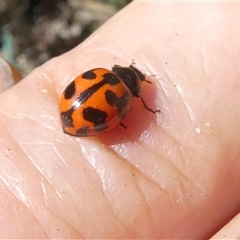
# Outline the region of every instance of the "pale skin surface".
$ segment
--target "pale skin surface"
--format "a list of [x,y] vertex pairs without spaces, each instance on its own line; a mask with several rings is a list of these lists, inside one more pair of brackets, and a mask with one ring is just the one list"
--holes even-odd
[[[148,238],[186,238],[191,239],[211,237],[238,213],[240,196],[239,180],[240,162],[240,110],[240,30],[239,21],[240,11],[239,4],[229,3],[150,3],[136,2],[131,4],[107,23],[85,42],[70,52],[47,63],[33,72],[19,84],[0,96],[1,116],[0,141],[0,177],[0,209],[1,215],[0,238],[133,238],[137,239]],[[69,82],[80,73],[95,67],[110,67],[115,64],[128,66],[133,58],[138,68],[149,75],[153,84],[144,83],[142,95],[150,107],[162,110],[160,114],[155,114],[145,111],[139,99],[135,99],[133,109],[123,123],[129,127],[125,130],[119,126],[108,133],[98,137],[84,138],[76,138],[63,134],[58,119],[58,101],[62,92]],[[239,225],[238,219],[234,223]]]

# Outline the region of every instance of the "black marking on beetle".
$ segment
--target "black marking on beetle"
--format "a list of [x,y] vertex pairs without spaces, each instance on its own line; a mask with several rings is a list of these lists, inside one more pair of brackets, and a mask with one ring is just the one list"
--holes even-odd
[[83,117],[83,119],[94,124],[95,127],[106,124],[105,123],[105,121],[107,117],[107,113],[98,109],[90,107],[86,107],[88,108],[83,109],[82,113]]
[[93,71],[97,69],[91,69],[93,70],[90,70],[82,74],[82,78],[86,79],[87,80],[92,80],[96,79],[97,75],[94,73],[95,72]]
[[73,123],[72,114],[73,112],[70,108],[70,110],[63,112],[60,113],[60,116],[62,124],[64,127],[74,127]]
[[88,88],[79,95],[75,101],[72,107],[73,110],[77,109],[77,108],[85,102],[98,90],[103,86],[107,84],[111,85],[112,86],[116,85],[121,81],[116,74],[112,73],[107,73],[102,75],[103,78],[102,81],[99,82],[95,84]]
[[76,131],[76,135],[81,136],[87,136],[89,132],[89,127],[88,126],[84,126],[82,127]]
[[144,74],[139,70],[135,67],[134,67],[132,63],[129,67],[129,68],[133,69],[140,79],[142,81],[146,81],[146,78]]
[[103,75],[103,79],[104,77],[103,81],[105,81],[112,86],[117,85],[120,81],[119,77],[115,74],[113,73],[107,73]]
[[68,100],[72,98],[75,94],[76,90],[75,83],[73,80],[68,86],[64,92],[64,98]]
[[141,95],[141,84],[140,84],[143,79],[145,79],[144,75],[138,70],[135,68],[131,66],[129,67],[122,67],[118,65],[115,65],[112,67],[112,71],[119,76],[121,80],[125,83],[135,98],[136,97],[140,97]]
[[126,107],[129,103],[131,100],[131,94],[128,92],[126,92],[123,96],[119,97],[117,97],[115,93],[109,90],[108,89],[105,93],[105,97],[108,104],[114,107],[117,107],[118,111],[118,114],[120,118],[124,117],[125,116],[127,112],[127,108]]

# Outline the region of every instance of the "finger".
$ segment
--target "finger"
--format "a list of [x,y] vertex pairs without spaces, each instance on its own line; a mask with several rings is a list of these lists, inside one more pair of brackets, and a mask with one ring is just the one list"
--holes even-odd
[[[57,59],[53,60],[33,73],[11,92],[1,98],[2,121],[7,132],[2,132],[2,136],[11,133],[11,137],[6,146],[10,144],[25,154],[26,158],[16,167],[27,166],[28,172],[21,169],[14,172],[14,179],[24,179],[24,186],[20,185],[20,192],[15,189],[16,181],[8,177],[15,166],[9,165],[2,178],[9,191],[26,205],[26,201],[20,196],[27,196],[31,200],[27,207],[37,217],[39,224],[49,236],[70,236],[74,233],[87,237],[99,236],[104,237],[153,237],[158,238],[169,237],[206,237],[217,228],[236,207],[239,192],[231,188],[238,173],[237,157],[239,153],[236,127],[239,115],[234,110],[238,105],[238,91],[233,94],[230,85],[224,88],[226,71],[219,62],[211,61],[217,52],[213,50],[214,43],[205,34],[211,25],[202,25],[205,8],[199,9],[199,5],[138,3],[134,3],[109,22],[84,43],[72,51]],[[143,89],[143,95],[147,102],[157,106],[161,105],[161,117],[154,117],[149,113],[143,112],[140,105],[135,104],[127,120],[129,133],[117,127],[113,132],[97,138],[73,138],[63,134],[59,125],[57,109],[58,99],[65,86],[79,73],[97,66],[108,67],[115,64],[128,65],[132,57],[143,72],[149,72],[157,76],[151,87]],[[199,46],[199,39],[204,43],[209,72],[208,78],[204,78],[202,64],[196,65],[201,59],[200,50],[196,48],[193,53],[187,51],[193,42]],[[230,4],[220,8],[213,4],[210,13],[221,18],[215,18],[214,26],[222,25],[220,20],[224,14],[235,12]],[[49,227],[53,222],[52,216],[46,211],[38,212],[39,206],[45,210],[51,209],[55,216],[54,221],[62,231],[58,234]],[[232,83],[237,84],[237,72],[233,65],[229,63]],[[231,50],[220,44],[219,49],[224,49],[229,55],[237,47],[233,39]],[[229,28],[227,24],[216,33],[220,36],[228,35]],[[226,130],[225,110],[232,113],[228,119],[228,126],[236,126]],[[222,73],[217,76],[210,77],[216,69]],[[230,19],[234,19],[233,14],[225,15],[225,19]],[[175,36],[181,28],[181,37],[176,40]],[[208,99],[204,98],[208,92],[215,93]],[[132,12],[136,16],[144,16],[141,20],[133,18]],[[62,219],[69,224],[59,224],[58,219]],[[156,32],[156,19],[161,23]],[[141,34],[140,28],[145,30],[149,34]],[[229,207],[229,203],[232,199],[237,200]],[[189,38],[185,37],[189,32],[193,33]],[[218,220],[211,225],[213,218]],[[190,18],[194,24],[188,24]],[[166,46],[172,46],[165,52]],[[15,152],[14,160],[19,155]],[[225,11],[228,5],[230,11]],[[176,52],[181,54],[176,58]],[[203,105],[201,99],[206,99]]]

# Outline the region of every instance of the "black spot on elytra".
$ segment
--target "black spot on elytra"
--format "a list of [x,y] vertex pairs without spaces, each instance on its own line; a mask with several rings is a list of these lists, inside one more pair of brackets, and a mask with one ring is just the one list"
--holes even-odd
[[102,76],[103,77],[102,81],[99,82],[88,88],[79,95],[74,103],[73,108],[74,109],[78,108],[81,105],[85,102],[98,90],[103,86],[107,84],[112,85],[110,86],[117,85],[120,81],[120,80],[115,74],[111,73],[107,73]]
[[120,81],[120,80],[116,74],[111,73],[107,73],[103,75],[103,81],[111,85],[112,86],[117,85]]
[[67,98],[67,100],[72,98],[75,94],[76,90],[75,86],[75,82],[73,80],[68,86],[64,92],[64,96],[66,100]]
[[86,79],[87,80],[91,80],[96,79],[97,76],[93,71],[97,69],[93,69],[91,70],[90,70],[82,74],[82,78]]
[[125,116],[127,110],[126,106],[128,105],[131,100],[131,94],[128,92],[127,92],[122,96],[121,97],[117,97],[115,93],[109,90],[108,89],[105,93],[105,97],[108,104],[114,107],[117,107],[119,116],[121,118]]
[[62,124],[64,127],[75,127],[73,126],[73,122],[72,115],[73,111],[71,108],[70,110],[63,112],[60,113],[60,116]]
[[79,129],[76,131],[76,135],[83,136],[87,136],[89,132],[89,127],[87,126],[83,126],[83,127]]
[[93,107],[88,107],[84,109],[83,108],[82,116],[83,114],[83,119],[90,122],[94,124],[95,127],[97,127],[101,125],[105,125],[105,121],[107,117],[107,113],[98,109],[92,108]]

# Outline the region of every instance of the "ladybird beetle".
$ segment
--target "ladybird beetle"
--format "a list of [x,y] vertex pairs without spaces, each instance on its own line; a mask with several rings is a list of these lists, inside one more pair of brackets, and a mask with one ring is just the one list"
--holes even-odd
[[59,106],[60,118],[64,133],[71,135],[80,137],[97,135],[106,132],[120,124],[124,127],[126,127],[120,122],[132,108],[133,97],[140,98],[145,109],[153,113],[160,112],[160,110],[153,110],[148,107],[141,95],[142,82],[145,81],[151,83],[145,79],[145,75],[135,67],[134,68],[133,63],[128,67],[123,67],[116,65],[112,66],[112,71],[102,68],[96,68],[88,71],[75,78],[66,88],[61,97]]

